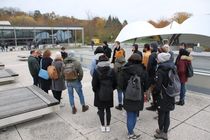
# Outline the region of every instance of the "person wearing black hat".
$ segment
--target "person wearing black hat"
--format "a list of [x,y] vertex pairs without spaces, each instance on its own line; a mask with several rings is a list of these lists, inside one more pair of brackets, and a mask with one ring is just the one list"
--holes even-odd
[[[94,107],[95,105],[98,109],[98,114],[100,119],[101,125],[101,131],[103,132],[107,131],[108,133],[110,130],[111,112],[110,108],[113,107],[113,92],[116,87],[117,83],[116,84],[116,79],[114,70],[110,67],[110,61],[109,63],[108,58],[106,55],[102,55],[99,57],[99,61],[97,65],[97,68],[94,70],[92,82],[92,88],[94,92]],[[106,113],[106,125],[104,118]]]
[[107,41],[103,41],[103,47],[105,55],[110,59],[111,57],[112,50],[110,49],[107,43]]
[[139,111],[143,110],[144,104],[144,93],[148,88],[148,76],[147,72],[144,68],[143,64],[142,63],[142,58],[139,54],[135,53],[133,54],[132,54],[128,60],[128,61],[122,69],[122,73],[119,80],[120,81],[118,86],[122,89],[123,93],[126,93],[126,89],[128,84],[128,82],[131,77],[131,76],[136,75],[139,77],[140,77],[141,85],[141,100],[129,100],[124,98],[123,101],[123,107],[126,111],[127,115],[127,120],[128,138],[131,139],[136,139],[140,137],[140,135],[136,135],[133,130],[134,130],[137,118]]

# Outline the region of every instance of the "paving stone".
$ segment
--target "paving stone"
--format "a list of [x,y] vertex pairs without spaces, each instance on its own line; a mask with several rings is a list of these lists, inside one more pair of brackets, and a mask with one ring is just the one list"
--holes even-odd
[[182,124],[180,125],[174,129],[170,131],[169,135],[169,139],[172,140],[209,140],[210,138],[210,133],[207,132],[195,127],[185,124]]
[[18,133],[14,126],[6,128],[6,131],[2,131],[0,128],[0,140],[21,140],[21,138]]
[[81,137],[81,135],[67,123],[56,115],[57,114],[50,114],[41,118],[17,125],[17,128],[23,140],[73,140],[76,138]]
[[[127,137],[127,131],[126,124],[122,122],[117,122],[113,124],[109,127],[111,127],[111,131],[109,132],[104,132],[106,133],[101,132],[100,128],[99,128],[95,131],[86,135],[87,136],[89,140],[125,140],[129,139]],[[150,140],[154,139],[150,136],[146,134],[139,131],[139,130],[136,129],[134,130],[136,134],[141,134],[140,140],[141,139],[146,140]]]
[[[57,113],[67,122],[73,126],[71,127],[73,127],[83,134],[86,134],[99,128],[100,127],[100,123],[99,118],[97,114],[97,109],[94,107],[92,107],[90,106],[89,110],[85,112],[81,112],[80,108],[78,108],[78,112],[76,114],[72,114],[70,109],[69,106],[66,106],[58,112]],[[116,122],[117,121],[116,119],[112,117],[111,122],[111,124]]]
[[200,112],[188,120],[187,119],[186,123],[196,127],[200,128],[209,132],[210,134],[210,112],[202,111]]
[[208,106],[208,107],[203,110],[210,112],[210,106]]
[[210,99],[205,96],[200,95],[202,94],[196,94],[198,95],[189,92],[186,99],[186,103],[187,105],[191,105],[193,107],[200,109],[202,109],[207,106],[210,105]]

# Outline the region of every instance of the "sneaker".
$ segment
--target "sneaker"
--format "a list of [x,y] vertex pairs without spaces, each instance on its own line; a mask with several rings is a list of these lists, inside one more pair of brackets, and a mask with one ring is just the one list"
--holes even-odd
[[123,105],[121,104],[117,105],[119,106],[115,106],[116,109],[121,110],[123,109]]
[[158,134],[158,133],[153,136],[157,139],[159,139],[168,140],[168,136],[167,133],[161,132]]
[[105,126],[101,126],[101,132],[105,132],[106,131],[106,127]]
[[88,110],[89,108],[89,106],[87,105],[83,105],[82,108],[82,112],[84,112]]
[[141,134],[137,135],[133,133],[134,134],[128,135],[128,139],[133,140],[137,139],[142,135],[139,135]]
[[106,126],[106,132],[110,132],[110,127],[108,126]]
[[156,111],[158,109],[154,106],[149,106],[151,107],[147,107],[146,110],[151,111]]
[[176,102],[176,105],[181,105],[182,107],[185,103],[183,99],[182,101]]
[[76,107],[73,107],[72,110],[72,114],[76,114],[77,110]]

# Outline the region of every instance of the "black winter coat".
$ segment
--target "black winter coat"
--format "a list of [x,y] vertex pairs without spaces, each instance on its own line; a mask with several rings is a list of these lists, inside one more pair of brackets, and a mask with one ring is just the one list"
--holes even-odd
[[[110,69],[109,65],[104,67],[98,67],[97,69],[101,72],[102,76],[99,76],[98,72],[95,70],[94,70],[92,82],[92,88],[94,92],[94,106],[101,108],[113,107],[113,95],[112,98],[110,101],[101,101],[99,97],[100,81],[102,78],[106,78],[109,76],[107,76]],[[113,90],[116,89],[117,84],[116,82],[116,78],[114,70],[112,69],[110,76],[110,78],[112,82],[112,86]]]
[[174,110],[175,106],[175,98],[173,97],[168,96],[165,91],[162,85],[165,85],[163,86],[167,87],[169,80],[168,73],[170,69],[175,68],[175,65],[171,62],[168,61],[168,62],[163,63],[159,65],[156,73],[156,82],[154,92],[155,90],[157,95],[158,93],[158,108],[163,111],[169,111]]
[[[41,87],[44,91],[44,89],[50,90],[51,89],[51,85],[52,83],[51,79],[46,80],[42,78],[40,78],[41,86]],[[41,62],[40,63],[42,62],[42,69],[47,70],[47,67],[51,65],[53,60],[53,59],[49,57],[50,58],[46,57],[48,58],[42,58]]]
[[149,77],[149,85],[154,84],[155,84],[155,79],[157,64],[157,59],[156,61],[157,57],[157,53],[156,52],[152,52],[152,53],[149,57],[148,64],[147,65],[147,69]]
[[140,101],[134,101],[123,99],[123,106],[126,111],[130,111],[133,112],[143,110],[144,104],[144,93],[148,88],[148,76],[147,72],[144,68],[143,64],[135,64],[128,62],[122,69],[119,79],[119,86],[123,91],[123,93],[125,93],[128,83],[128,81],[132,75],[138,74],[137,75],[141,78],[142,100]]

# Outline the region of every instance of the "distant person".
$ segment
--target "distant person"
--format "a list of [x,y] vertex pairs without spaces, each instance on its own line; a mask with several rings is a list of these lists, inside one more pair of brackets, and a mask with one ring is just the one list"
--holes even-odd
[[90,73],[92,77],[93,75],[93,73],[96,68],[97,68],[97,64],[99,60],[99,57],[102,55],[104,55],[104,49],[103,48],[99,46],[99,47],[96,48],[94,52],[94,57],[91,62],[90,69]]
[[158,66],[156,74],[155,90],[154,91],[156,92],[158,104],[158,124],[159,128],[156,130],[156,134],[154,136],[155,138],[167,140],[168,138],[168,131],[170,124],[170,111],[174,110],[175,106],[175,97],[170,97],[166,92],[164,88],[165,87],[167,87],[170,79],[169,80],[168,74],[171,69],[176,69],[176,67],[172,61],[170,61],[170,53],[161,52],[163,53],[159,53],[157,57],[158,65]]
[[[133,53],[128,60],[128,62],[123,68],[122,74],[120,78],[119,86],[123,91],[124,95],[127,94],[131,96],[129,97],[135,98],[135,100],[127,99],[124,96],[123,102],[123,107],[126,111],[127,121],[128,139],[137,139],[141,136],[139,134],[135,134],[134,129],[136,124],[137,118],[138,113],[139,115],[139,111],[142,111],[144,106],[144,92],[147,90],[148,86],[147,81],[148,83],[148,75],[142,63],[142,59],[140,55],[136,53]],[[129,82],[131,77],[136,75],[140,78],[139,82],[141,83],[137,83],[137,86],[140,86],[141,90],[142,91],[137,93],[139,94],[137,96],[141,98],[136,98],[136,96],[137,95],[133,96],[134,94],[133,93],[129,93],[129,91],[126,92],[128,85]]]
[[61,50],[62,59],[65,60],[63,59],[67,58],[68,54],[65,50],[65,47],[62,47]]
[[107,41],[103,41],[103,45],[104,53],[110,60],[112,51],[109,47]]
[[83,95],[82,85],[81,80],[82,82],[83,74],[83,70],[81,65],[79,61],[78,61],[73,57],[75,57],[75,53],[76,52],[72,51],[70,52],[69,52],[68,56],[65,60],[64,58],[64,65],[65,63],[64,69],[63,71],[66,82],[67,87],[68,91],[69,98],[71,109],[72,107],[72,114],[76,114],[77,110],[77,109],[74,102],[74,88],[77,93],[79,97],[81,105],[82,105],[82,112],[84,112],[88,110],[89,108],[89,106],[85,104],[84,93]]
[[64,66],[63,60],[60,52],[56,52],[56,55],[54,61],[52,63],[53,66],[55,66],[58,77],[58,79],[52,79],[52,87],[51,87],[54,98],[56,98],[59,102],[60,104],[61,99],[62,91],[66,89],[65,83],[64,76],[62,72],[63,72]]
[[137,53],[138,54],[142,57],[142,52],[138,50],[138,46],[139,48],[138,44],[133,44],[132,48],[133,46],[132,51],[133,53]]
[[9,51],[8,48],[8,43],[5,43],[5,50],[8,51]]
[[143,54],[143,58],[142,62],[144,65],[146,69],[147,69],[147,68],[149,57],[151,54],[150,45],[148,44],[144,44]]
[[179,77],[181,83],[180,96],[179,102],[175,103],[178,105],[184,105],[185,103],[185,99],[186,89],[185,84],[188,80],[187,73],[187,67],[190,63],[191,65],[192,57],[191,58],[190,53],[185,49],[180,49],[179,51],[179,55],[177,57],[177,63],[176,61],[177,70]]
[[92,51],[94,50],[94,47],[95,43],[92,39],[91,42],[92,43],[90,43]]
[[[113,91],[116,87],[116,79],[114,70],[110,67],[110,62],[108,61],[108,57],[105,55],[103,55],[99,57],[99,61],[97,65],[98,66],[94,72],[93,75],[92,83],[92,87],[94,92],[94,107],[95,105],[98,109],[98,114],[100,119],[101,125],[101,131],[103,132],[107,131],[108,133],[110,130],[111,112],[110,108],[113,107]],[[106,122],[105,120],[106,117]]]
[[38,75],[40,69],[39,62],[37,58],[37,54],[35,50],[31,50],[30,53],[30,55],[28,59],[28,67],[31,75],[33,79],[33,85],[35,85],[39,87],[40,85],[40,83]]
[[116,41],[114,45],[114,49],[111,63],[115,63],[115,59],[120,57],[123,56],[125,57],[125,52],[123,48],[121,48],[120,43],[119,41]]
[[151,52],[151,56],[150,54],[147,66],[147,70],[149,77],[149,91],[151,91],[152,95],[153,103],[152,101],[151,106],[146,108],[147,110],[152,111],[156,111],[157,109],[157,94],[155,94],[155,90],[154,92],[153,88],[154,90],[155,80],[157,65],[157,56],[158,44],[156,43],[151,43],[150,46]]
[[[52,64],[53,60],[51,57],[51,51],[48,49],[44,51],[43,56],[40,62],[40,68],[45,69],[43,70],[47,70],[48,66],[50,66]],[[41,89],[45,91],[47,94],[49,89],[50,90],[51,89],[51,85],[52,83],[51,79],[49,79],[47,80],[40,77],[41,87]]]

